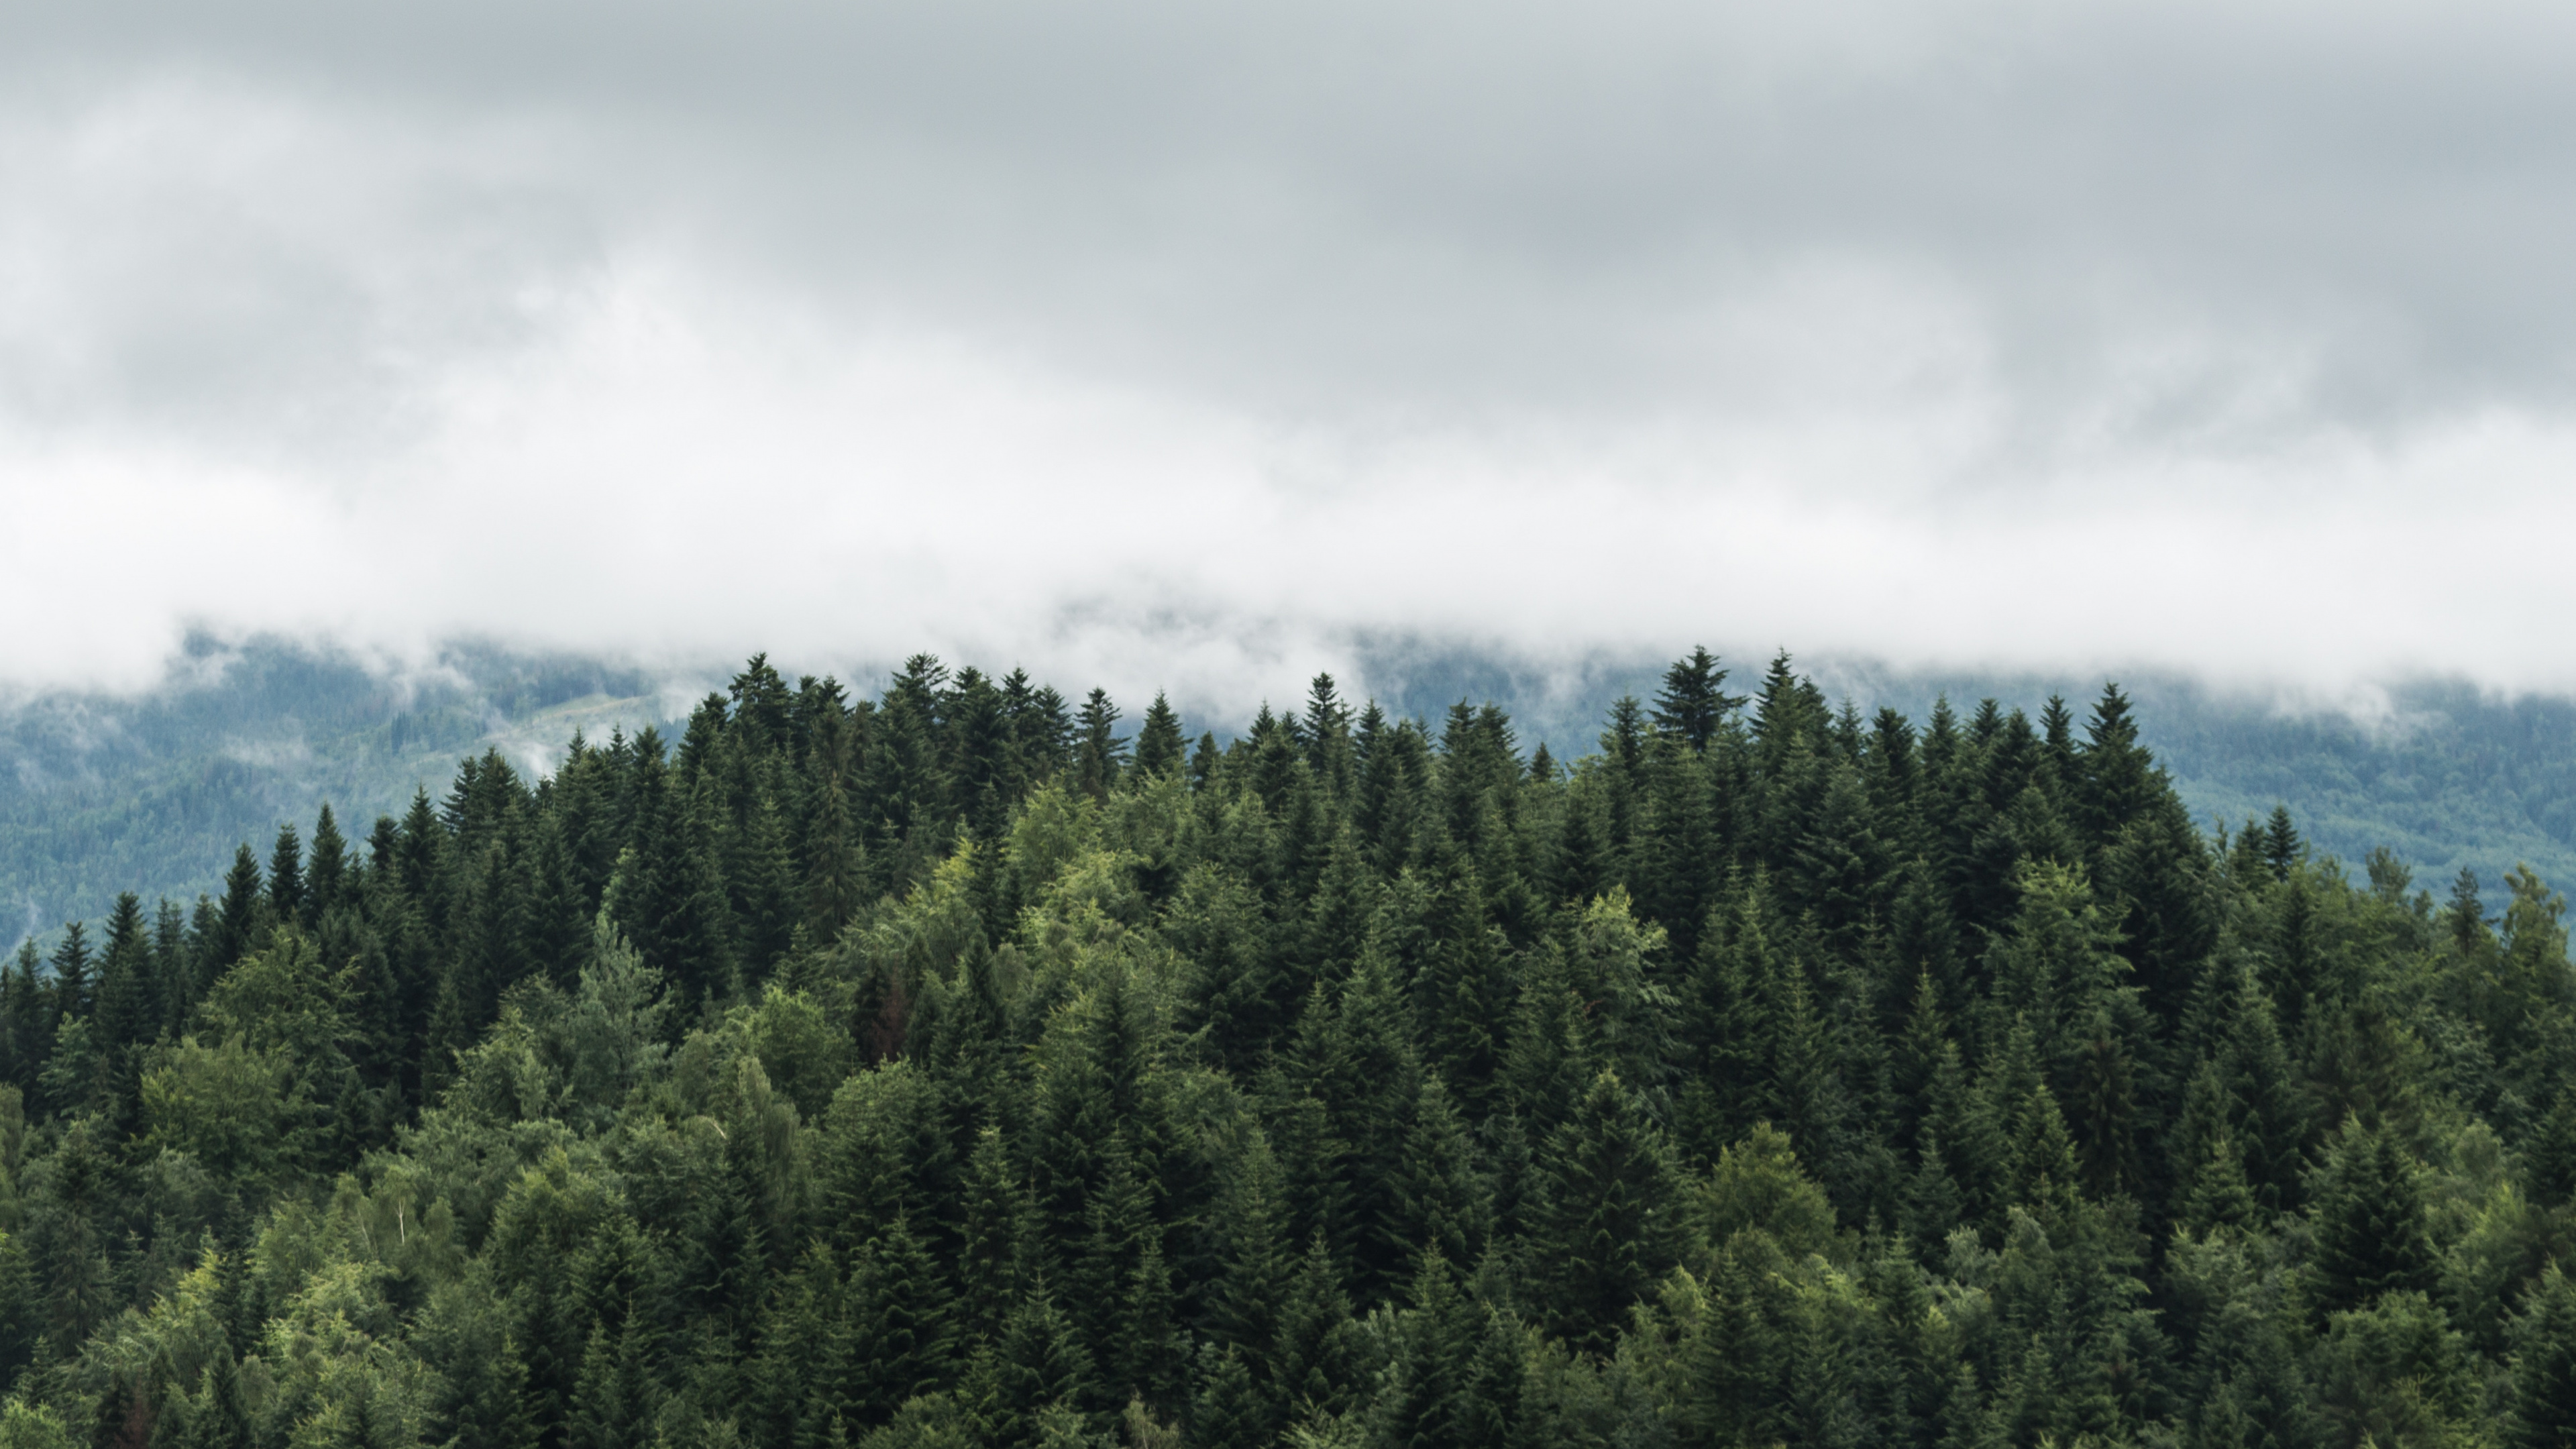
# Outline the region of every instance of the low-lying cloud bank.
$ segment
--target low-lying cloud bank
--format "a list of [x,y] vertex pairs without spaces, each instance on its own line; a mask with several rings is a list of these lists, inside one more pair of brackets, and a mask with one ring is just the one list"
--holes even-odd
[[2528,7],[1850,6],[1801,22],[1764,7],[1625,5],[1591,16],[1431,5],[1266,17],[1131,2],[1074,21],[952,7],[746,7],[719,26],[673,11],[459,6],[395,23],[285,3],[242,7],[221,32],[177,5],[0,21],[0,581],[0,680],[15,688],[149,684],[188,630],[299,635],[414,664],[459,634],[699,668],[763,647],[797,659],[881,661],[917,648],[1236,711],[1321,667],[1363,675],[1393,637],[1554,671],[1708,644],[1948,670],[2167,669],[2327,693],[2429,671],[2514,689],[2573,690],[2576,393],[2569,386],[2576,103],[2527,57],[2561,52],[2560,20]]

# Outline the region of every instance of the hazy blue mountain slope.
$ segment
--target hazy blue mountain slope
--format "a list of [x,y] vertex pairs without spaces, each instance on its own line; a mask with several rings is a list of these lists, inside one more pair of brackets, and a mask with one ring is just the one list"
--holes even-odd
[[49,930],[67,918],[97,918],[122,888],[186,900],[214,887],[242,841],[265,857],[281,821],[307,827],[320,803],[331,801],[349,837],[361,839],[378,814],[400,812],[418,788],[443,793],[461,755],[498,745],[524,768],[552,758],[577,726],[596,732],[654,717],[660,705],[641,674],[588,662],[455,648],[426,674],[391,680],[354,661],[269,642],[222,650],[194,644],[166,688],[138,697],[61,693],[21,701],[0,714],[0,748],[11,767],[0,774],[0,935]]

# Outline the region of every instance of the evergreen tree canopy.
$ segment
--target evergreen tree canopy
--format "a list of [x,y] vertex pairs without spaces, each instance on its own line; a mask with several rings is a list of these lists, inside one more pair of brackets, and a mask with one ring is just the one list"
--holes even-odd
[[116,906],[18,951],[0,986],[0,1444],[591,1446],[1825,1444],[1835,1445],[2576,1443],[2576,1293],[2556,1263],[2576,1231],[2576,993],[2561,899],[2526,869],[2493,919],[2466,875],[2440,911],[2390,856],[2353,883],[2283,811],[2212,840],[2193,827],[2116,687],[2093,707],[1865,715],[1774,659],[1745,719],[1714,656],[1695,649],[1647,705],[1620,700],[1586,757],[1523,756],[1511,719],[1465,701],[1434,722],[1397,717],[1323,675],[1226,744],[1155,699],[1130,742],[1111,699],[915,656],[871,699],[752,660],[682,731],[575,741],[543,779],[488,750],[353,845],[330,812],[235,855],[220,898]]

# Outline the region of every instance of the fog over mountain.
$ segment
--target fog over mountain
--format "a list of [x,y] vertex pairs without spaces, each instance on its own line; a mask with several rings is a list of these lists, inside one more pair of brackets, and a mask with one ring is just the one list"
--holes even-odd
[[2569,376],[2576,107],[2558,72],[2575,19],[2532,5],[2033,4],[1198,6],[456,4],[394,12],[282,0],[208,7],[135,0],[0,15],[0,565],[0,675],[20,686],[148,683],[188,629],[308,636],[416,664],[459,635],[718,667],[753,648],[882,659],[922,645],[1140,689],[1168,682],[1230,707],[1397,636],[1543,668],[1662,654],[1678,639],[1954,669],[2172,668],[2330,692],[2430,670],[2515,689],[2576,686],[2563,636],[2576,431]]

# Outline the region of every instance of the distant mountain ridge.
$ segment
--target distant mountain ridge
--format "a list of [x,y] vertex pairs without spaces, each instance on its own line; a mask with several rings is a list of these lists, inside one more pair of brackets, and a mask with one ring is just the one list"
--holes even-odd
[[[444,794],[462,757],[495,748],[528,774],[548,771],[576,729],[595,737],[681,719],[706,684],[617,662],[461,645],[444,650],[432,668],[393,678],[355,659],[269,639],[229,646],[194,640],[167,688],[132,698],[55,691],[0,708],[0,926],[10,940],[102,915],[121,888],[192,900],[245,840],[263,853],[282,822],[307,824],[326,799],[356,836],[379,814],[399,814],[418,789]],[[2457,681],[2422,681],[2389,689],[2386,714],[2368,720],[2332,710],[2289,711],[2173,676],[2123,676],[2145,743],[2173,775],[2178,794],[2205,825],[2233,827],[2287,803],[2313,848],[2355,867],[2374,846],[2390,846],[2436,894],[2463,867],[2495,890],[2506,868],[2526,862],[2555,884],[2576,883],[2576,699],[2498,696]],[[1364,689],[1394,713],[1437,719],[1457,699],[1503,705],[1524,751],[1544,742],[1562,759],[1593,751],[1606,707],[1623,692],[1651,697],[1661,664],[1611,661],[1549,673],[1470,654],[1388,650],[1362,659]],[[2103,686],[2101,677],[1935,675],[1824,661],[1806,664],[1830,697],[1865,713],[1890,706],[1920,722],[1943,695],[1964,714],[1985,696],[2034,713],[2054,692],[2082,713]],[[1742,693],[1767,660],[1734,658],[1732,685]],[[1247,722],[1192,719],[1187,727],[1230,738]],[[1279,703],[1302,694],[1305,680],[1280,680]],[[1131,724],[1146,701],[1122,700]],[[1085,682],[1054,681],[1072,696]]]

